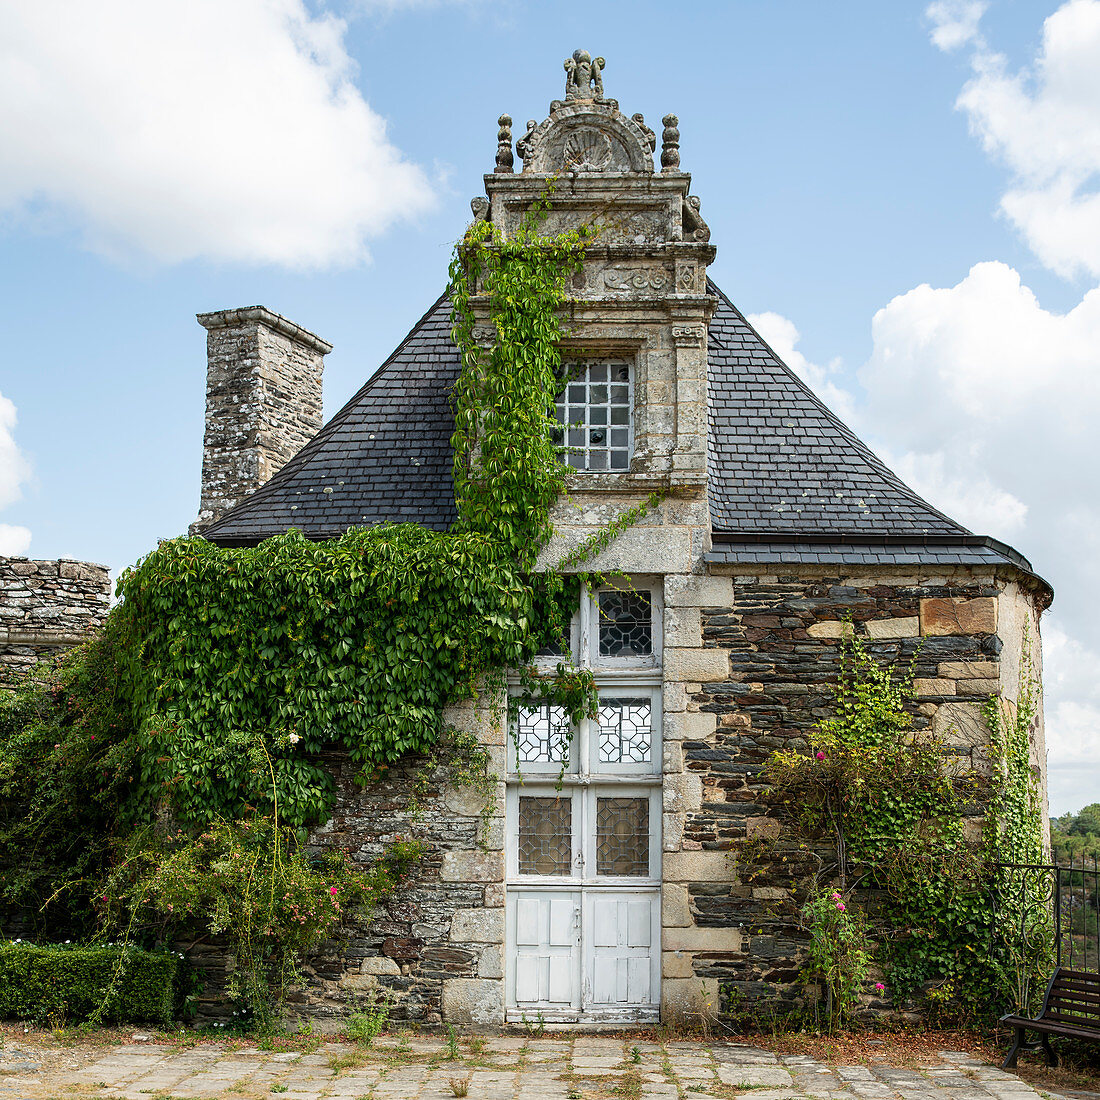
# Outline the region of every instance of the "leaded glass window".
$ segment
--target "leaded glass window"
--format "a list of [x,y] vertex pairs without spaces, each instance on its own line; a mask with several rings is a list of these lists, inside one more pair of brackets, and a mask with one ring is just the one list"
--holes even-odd
[[596,845],[597,875],[644,876],[649,874],[649,797],[598,797],[597,802],[596,825]]
[[542,797],[520,796],[518,815],[518,852],[520,873],[535,875],[569,875],[571,868],[572,844],[572,826],[571,801],[566,797]]
[[632,366],[626,360],[592,359],[563,364],[567,380],[557,396],[554,416],[562,426],[555,432],[554,443],[565,448],[565,461],[574,469],[599,472],[629,471],[632,445]]
[[547,764],[560,765],[568,761],[570,734],[570,723],[565,708],[544,702],[538,702],[533,704],[517,705],[514,715],[514,740],[518,764]]
[[650,762],[652,758],[652,707],[649,698],[605,698],[600,701],[599,716],[599,760],[601,764],[641,764]]
[[652,655],[653,647],[652,602],[649,593],[621,590],[609,590],[598,593],[598,627],[599,647],[598,652],[600,657],[647,657]]

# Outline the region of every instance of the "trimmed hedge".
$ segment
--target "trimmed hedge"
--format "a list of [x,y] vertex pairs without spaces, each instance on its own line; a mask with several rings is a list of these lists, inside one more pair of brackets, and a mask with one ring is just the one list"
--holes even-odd
[[176,953],[144,951],[133,946],[43,945],[0,940],[0,1016],[40,1022],[60,1020],[70,1023],[85,1020],[102,1008],[99,1017],[103,1022],[154,1022],[166,1025],[172,1022],[178,994],[183,960]]

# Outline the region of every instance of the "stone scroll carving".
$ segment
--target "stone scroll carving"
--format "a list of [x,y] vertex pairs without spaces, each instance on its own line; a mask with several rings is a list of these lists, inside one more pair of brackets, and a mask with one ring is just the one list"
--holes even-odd
[[683,231],[685,240],[693,240],[703,242],[709,241],[711,232],[709,227],[702,217],[700,211],[700,199],[696,196],[688,196],[683,205]]
[[666,289],[672,280],[668,270],[661,268],[614,267],[605,269],[602,273],[603,289],[614,292],[635,293],[649,290],[658,291]]

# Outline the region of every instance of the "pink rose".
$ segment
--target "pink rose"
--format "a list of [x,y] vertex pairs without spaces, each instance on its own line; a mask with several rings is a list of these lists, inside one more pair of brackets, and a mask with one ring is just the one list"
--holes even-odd
[[330,895],[335,896],[338,892],[337,887],[333,886],[329,889]]
[[884,984],[880,982],[876,982],[874,986],[875,991],[880,993],[884,992],[886,988]]
[[826,757],[824,752],[819,750],[816,754],[816,760],[823,761]]

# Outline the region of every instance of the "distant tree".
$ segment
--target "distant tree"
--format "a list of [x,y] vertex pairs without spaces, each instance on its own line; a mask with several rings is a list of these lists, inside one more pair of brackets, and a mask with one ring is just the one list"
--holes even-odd
[[1100,803],[1094,803],[1084,807],[1079,813],[1067,813],[1051,821],[1051,849],[1056,861],[1067,862],[1073,859],[1080,860],[1081,856],[1100,858]]

